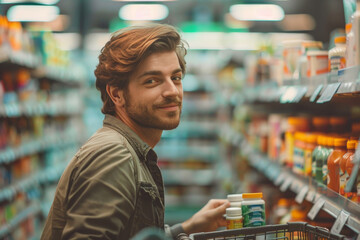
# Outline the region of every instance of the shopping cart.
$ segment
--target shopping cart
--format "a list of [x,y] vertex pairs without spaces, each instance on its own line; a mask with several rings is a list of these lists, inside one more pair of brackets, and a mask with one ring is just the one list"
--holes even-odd
[[238,229],[217,231],[205,233],[199,233],[190,235],[190,239],[197,240],[254,240],[272,240],[276,239],[283,240],[340,240],[345,238],[345,236],[331,233],[325,228],[313,226],[307,223],[301,222],[296,222],[292,223],[274,225],[270,225],[255,227]]

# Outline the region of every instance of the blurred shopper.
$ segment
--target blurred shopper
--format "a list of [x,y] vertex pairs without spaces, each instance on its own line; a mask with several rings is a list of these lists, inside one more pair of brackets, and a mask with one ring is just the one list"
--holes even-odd
[[189,233],[212,231],[226,224],[223,215],[229,204],[226,200],[210,200],[201,210],[188,220],[170,227],[164,224],[164,186],[162,176],[157,163],[157,156],[153,149],[160,140],[163,130],[175,129],[179,125],[183,96],[182,81],[185,71],[186,63],[184,59],[186,52],[185,45],[175,27],[159,24],[151,24],[143,26],[129,27],[115,33],[102,50],[99,59],[99,63],[95,71],[97,88],[101,93],[103,104],[102,112],[106,115],[102,126],[78,151],[63,174],[58,184],[55,196],[41,239],[53,240],[60,239],[129,239],[143,229],[149,227],[156,227],[164,229],[167,235],[174,238],[181,232]]

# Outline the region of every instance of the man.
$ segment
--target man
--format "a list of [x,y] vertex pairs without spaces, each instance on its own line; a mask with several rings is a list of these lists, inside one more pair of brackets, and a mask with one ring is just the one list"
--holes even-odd
[[222,216],[229,203],[225,200],[211,200],[201,210],[188,220],[172,227],[164,226],[164,187],[161,173],[157,165],[157,156],[153,149],[160,140],[163,130],[175,129],[179,123],[183,96],[182,79],[185,72],[185,59],[186,49],[176,29],[168,25],[152,24],[150,25],[126,28],[116,33],[104,47],[99,57],[99,63],[95,71],[97,88],[101,93],[103,104],[102,111],[105,115],[104,124],[80,149],[72,160],[59,181],[54,200],[41,239],[129,239],[147,226],[163,228],[168,235],[174,238],[181,232],[190,233],[215,230],[226,223]]

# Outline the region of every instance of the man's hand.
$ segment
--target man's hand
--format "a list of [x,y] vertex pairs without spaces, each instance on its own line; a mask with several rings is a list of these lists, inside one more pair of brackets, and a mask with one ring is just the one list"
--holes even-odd
[[218,228],[226,225],[226,221],[223,216],[226,212],[226,208],[230,206],[229,200],[221,199],[211,199],[203,208],[186,221],[181,224],[185,232],[188,234],[199,232],[205,232],[214,231]]

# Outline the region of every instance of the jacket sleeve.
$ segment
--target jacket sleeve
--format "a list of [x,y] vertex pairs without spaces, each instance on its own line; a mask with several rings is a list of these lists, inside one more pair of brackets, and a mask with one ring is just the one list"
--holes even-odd
[[66,212],[67,217],[65,226],[62,235],[62,239],[125,239],[127,234],[126,227],[133,212],[135,203],[136,193],[132,155],[124,145],[114,144],[107,144],[94,153],[88,154],[89,157],[79,156],[85,160],[79,159],[81,163],[78,170],[78,174],[72,177],[72,181],[66,204],[67,211]]

